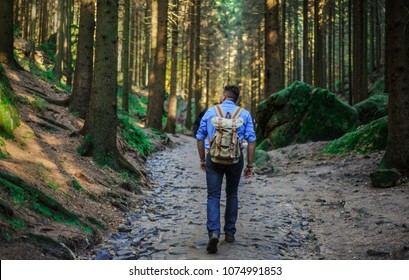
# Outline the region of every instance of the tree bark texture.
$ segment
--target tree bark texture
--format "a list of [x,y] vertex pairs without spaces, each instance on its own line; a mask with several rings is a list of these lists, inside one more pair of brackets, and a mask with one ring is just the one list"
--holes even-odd
[[162,118],[164,109],[165,91],[166,70],[167,54],[167,32],[168,10],[168,0],[158,0],[157,7],[158,14],[157,29],[157,36],[156,51],[154,55],[154,79],[150,86],[153,85],[153,91],[150,90],[149,100],[151,100],[148,104],[148,111],[147,126],[158,130],[162,130]]
[[130,0],[124,0],[125,2],[124,12],[125,14],[124,20],[123,35],[124,36],[123,41],[123,55],[122,59],[123,75],[122,99],[122,107],[124,111],[129,112],[129,93],[130,89],[129,80],[129,69],[130,71],[129,62],[130,39],[129,33],[130,34],[129,30],[130,22]]
[[201,21],[201,0],[196,0],[196,12],[195,17],[196,15],[195,24],[195,84],[194,88],[195,104],[195,119],[200,114],[201,110],[201,96],[202,98],[201,89],[201,69],[200,58],[201,50],[200,41],[200,37],[201,27],[200,29]]
[[310,50],[309,29],[309,5],[308,0],[303,0],[303,81],[308,84],[312,84],[312,72],[311,61]]
[[[170,93],[168,107],[168,117],[166,127],[166,132],[173,133],[177,132],[176,131],[177,104],[176,88],[177,84],[177,74],[178,52],[177,53],[178,45],[178,27],[179,21],[177,15],[172,23],[171,56],[171,72],[170,89]],[[173,0],[172,13],[174,14],[178,14],[179,8],[179,0]]]
[[0,24],[1,28],[0,29],[0,63],[3,63],[14,66],[13,43],[14,39],[13,34],[13,0],[2,0],[0,3]]
[[408,65],[409,57],[409,29],[407,25],[409,6],[409,2],[405,0],[386,0],[386,51],[386,82],[389,94],[388,131],[388,139],[386,152],[384,158],[384,163],[387,168],[395,168],[407,173],[409,170],[409,146],[407,142],[409,138],[409,78],[409,69]]
[[314,35],[315,33],[314,48],[314,87],[325,87],[325,58],[324,60],[325,54],[325,45],[326,45],[324,40],[325,36],[323,33],[324,23],[324,11],[326,4],[326,0],[320,0],[314,2],[314,16],[315,30]]
[[59,1],[58,22],[57,39],[56,60],[55,65],[53,71],[54,76],[58,79],[62,78],[63,69],[64,47],[64,40],[65,32],[64,28],[65,14],[66,9],[65,6],[65,1]]
[[108,165],[114,168],[118,169],[118,152],[116,144],[117,136],[117,67],[118,53],[117,49],[118,37],[118,0],[97,0],[97,16],[96,37],[95,60],[94,77],[92,85],[92,91],[89,111],[86,120],[86,133],[90,136],[93,147],[92,152],[93,159],[99,164],[104,165]]
[[95,11],[95,0],[81,0],[80,5],[80,25],[79,29],[77,53],[76,64],[74,76],[74,81],[70,107],[71,112],[77,112],[79,117],[85,118],[88,108],[90,100],[93,75],[94,34],[95,28],[95,23],[94,19]]
[[281,60],[282,60],[280,51],[279,16],[279,0],[265,0],[265,79],[264,98],[266,98],[270,95],[282,89],[284,86],[282,79],[282,75],[284,75],[281,68]]
[[358,0],[353,2],[353,68],[352,99],[352,104],[355,104],[366,99],[368,96],[367,67],[367,60],[368,62],[367,53],[367,0]]

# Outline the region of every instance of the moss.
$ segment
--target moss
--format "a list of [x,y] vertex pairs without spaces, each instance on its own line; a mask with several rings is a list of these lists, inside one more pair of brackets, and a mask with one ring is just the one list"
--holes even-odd
[[48,186],[53,189],[56,190],[57,190],[61,187],[56,183],[52,182],[48,182]]
[[91,135],[86,135],[81,142],[79,146],[76,150],[79,155],[84,156],[90,156],[92,152],[93,142]]
[[87,217],[86,220],[91,224],[95,226],[100,229],[105,230],[107,230],[107,228],[99,221],[92,217]]
[[73,181],[72,179],[72,185],[75,190],[79,191],[83,188],[82,187],[78,182],[78,181],[74,179]]
[[254,162],[255,166],[260,167],[265,166],[270,159],[270,155],[266,152],[262,150],[256,150],[255,154],[255,158]]
[[19,118],[19,113],[17,109],[12,102],[14,94],[10,83],[1,64],[0,65],[0,130],[3,130],[7,134],[11,135],[14,130],[18,127],[20,123]]
[[379,79],[381,80],[376,81],[373,85],[369,90],[370,95],[377,95],[385,93],[385,80],[383,79]]
[[258,145],[257,145],[256,149],[259,150],[267,151],[268,150],[272,148],[272,145],[270,141],[271,140],[265,139]]
[[60,91],[62,93],[71,93],[71,88],[65,84],[60,81],[53,73],[52,68],[48,68],[41,66],[40,66],[35,63],[34,64],[30,63],[29,67],[31,72],[41,79],[46,81],[54,85],[56,89]]
[[374,95],[367,99],[353,106],[357,111],[359,116],[360,124],[366,124],[374,120],[378,119],[387,115],[388,113],[388,96],[384,94],[377,94],[379,95]]
[[139,151],[144,158],[155,150],[152,144],[149,140],[148,137],[142,129],[133,124],[128,115],[124,111],[119,111],[118,115],[119,125],[119,130],[120,134],[124,137],[125,141],[133,148]]
[[309,141],[318,141],[335,139],[346,133],[355,123],[358,117],[356,110],[337,98],[335,95],[327,90],[319,89],[313,94],[312,93],[310,104],[300,125],[300,130],[298,136],[297,143],[303,143]]
[[0,185],[3,190],[10,195],[15,202],[33,210],[37,213],[58,222],[79,227],[86,233],[92,232],[91,227],[83,222],[82,222],[80,218],[68,210],[52,197],[31,186],[21,179],[15,176],[0,171]]
[[347,154],[353,152],[360,154],[367,154],[377,151],[386,149],[388,128],[387,129],[388,121],[388,117],[383,117],[368,124],[360,127],[355,131],[346,134],[342,137],[332,142],[327,146],[323,150],[324,153],[333,154]]
[[269,140],[273,148],[283,147],[295,143],[304,143],[310,141],[318,141],[335,139],[346,133],[357,121],[357,114],[356,110],[340,100],[332,93],[327,90],[312,87],[301,82],[295,82],[290,86],[272,95],[261,103],[257,109],[256,118],[258,123],[257,134],[259,145],[265,138]]

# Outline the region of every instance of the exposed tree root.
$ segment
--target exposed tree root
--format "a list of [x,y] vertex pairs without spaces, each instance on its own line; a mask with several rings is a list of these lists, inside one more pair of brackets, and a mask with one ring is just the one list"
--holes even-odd
[[57,121],[50,118],[46,117],[42,115],[36,114],[37,117],[54,125],[66,130],[71,131],[75,131],[75,128],[71,128],[59,122],[57,122]]

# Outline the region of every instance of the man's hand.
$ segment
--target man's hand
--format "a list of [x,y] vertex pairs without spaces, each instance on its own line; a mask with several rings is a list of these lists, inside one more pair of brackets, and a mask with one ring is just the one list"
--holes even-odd
[[201,161],[200,163],[200,167],[202,171],[206,171],[206,162],[205,161]]
[[253,173],[253,168],[251,167],[246,167],[244,170],[244,177],[247,179],[252,177]]

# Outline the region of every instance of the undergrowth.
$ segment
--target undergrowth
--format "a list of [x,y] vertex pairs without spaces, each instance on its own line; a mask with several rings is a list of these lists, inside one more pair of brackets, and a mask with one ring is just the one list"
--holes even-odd
[[120,110],[118,114],[119,127],[119,131],[129,145],[140,152],[142,156],[146,158],[146,157],[155,150],[152,144],[149,140],[147,135],[142,129],[135,125],[126,112]]
[[77,216],[68,210],[55,199],[23,181],[23,180],[15,176],[0,171],[0,186],[11,198],[14,203],[22,205],[41,215],[51,219],[57,222],[78,227],[85,233],[92,233],[93,229],[85,223]]

